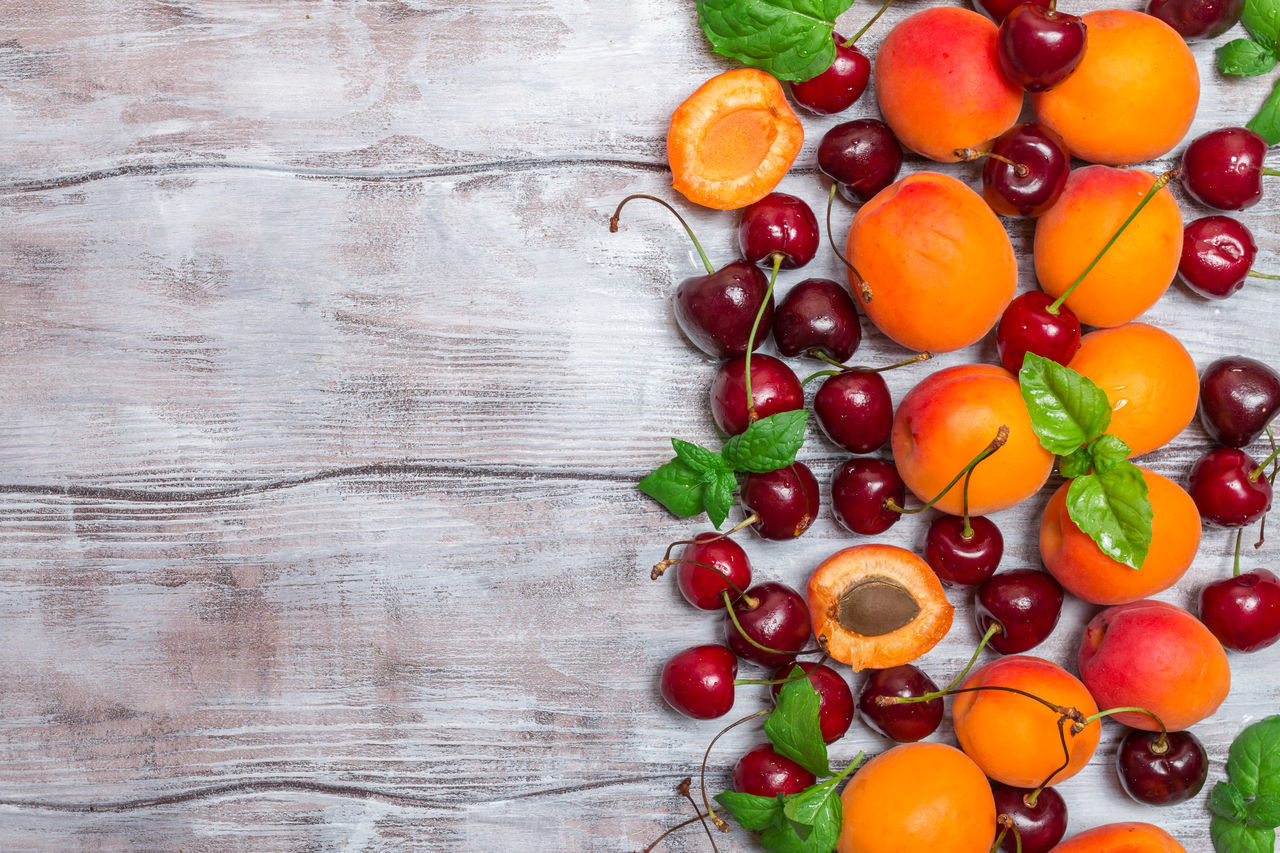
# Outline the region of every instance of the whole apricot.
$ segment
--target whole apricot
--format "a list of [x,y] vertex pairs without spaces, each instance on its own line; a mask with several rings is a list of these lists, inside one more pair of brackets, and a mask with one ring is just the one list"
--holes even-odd
[[[1077,774],[1093,756],[1100,738],[1100,724],[1093,722],[1074,734],[1069,720],[1064,724],[1069,758],[1064,754],[1059,724],[1062,715],[1034,698],[1002,690],[987,689],[957,694],[953,707],[954,728],[961,746],[989,778],[1014,787],[1034,788],[1051,781],[1054,785]],[[1084,684],[1056,664],[1033,656],[1006,656],[987,665],[970,675],[960,688],[994,687],[1014,688],[1064,708],[1074,708],[1087,717],[1099,710]],[[1054,774],[1066,761],[1066,767]]]
[[[1086,326],[1111,327],[1131,321],[1151,307],[1169,287],[1177,272],[1183,241],[1183,228],[1180,210],[1167,186],[1158,191],[1064,302]],[[1037,220],[1033,251],[1036,274],[1042,288],[1055,298],[1067,291],[1136,208],[1157,177],[1139,169],[1121,169],[1104,166],[1089,166],[1071,171],[1060,199]]]
[[1113,9],[1090,12],[1082,16],[1087,29],[1087,45],[1083,58],[1072,74],[1054,88],[1030,98],[1037,120],[1061,136],[1074,156],[1091,162],[1114,165],[1140,163],[1167,153],[1186,135],[1198,107],[1200,84],[1194,57],[1181,36],[1161,20],[1134,10]]
[[1022,91],[1005,77],[998,62],[996,25],[976,12],[954,7],[935,7],[913,14],[897,24],[883,39],[875,60],[875,87],[882,116],[902,143],[923,156],[946,163],[958,161],[957,149],[984,148],[1017,121],[1022,105]]
[[1165,831],[1151,824],[1136,822],[1126,822],[1103,825],[1080,833],[1054,847],[1049,853],[1187,853],[1184,847]]
[[[1015,377],[997,366],[975,364],[955,366],[933,373],[918,384],[903,399],[895,415],[891,439],[893,454],[900,476],[915,496],[925,502],[932,498],[995,437],[1001,425],[1009,427],[1007,442],[973,469],[969,489],[969,512],[981,516],[1015,505],[1039,490],[1050,474],[1055,457],[1043,448],[1033,430]],[[957,515],[962,514],[962,486],[957,483],[935,506],[941,511]]]
[[1131,456],[1140,456],[1165,445],[1189,425],[1196,413],[1200,382],[1195,365],[1185,347],[1173,335],[1148,324],[1132,323],[1116,328],[1093,331],[1083,336],[1080,348],[1067,366],[1092,380],[1105,392],[1113,410],[1108,431],[1123,440],[1131,449]]
[[[1168,730],[1184,730],[1215,712],[1229,692],[1231,676],[1226,653],[1217,639],[1195,616],[1173,605],[1153,600],[1109,607],[1089,622],[1082,639],[1078,660],[1082,680],[1102,707],[1141,707],[1159,716]],[[1115,714],[1113,719],[1131,727],[1155,732],[1160,728],[1150,716],[1135,711]]]
[[1105,605],[1125,604],[1145,598],[1170,587],[1187,571],[1196,555],[1201,535],[1201,520],[1193,500],[1177,483],[1149,470],[1141,469],[1153,511],[1151,544],[1141,570],[1136,570],[1107,556],[1090,536],[1082,531],[1070,518],[1065,501],[1070,483],[1064,483],[1055,493],[1045,508],[1039,534],[1040,553],[1045,566],[1067,591],[1089,603]]
[[841,794],[843,818],[842,829],[836,848],[837,853],[898,853],[905,850],[944,853],[985,853],[990,848],[996,816],[993,794],[980,768],[962,752],[946,744],[926,742],[900,745],[878,755],[856,771]]

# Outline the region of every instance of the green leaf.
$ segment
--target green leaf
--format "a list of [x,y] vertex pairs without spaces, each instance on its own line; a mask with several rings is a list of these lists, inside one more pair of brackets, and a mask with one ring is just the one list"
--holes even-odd
[[836,51],[832,36],[837,17],[852,5],[852,0],[698,0],[697,8],[702,29],[716,52],[767,72],[780,79],[795,82],[807,80],[825,71],[834,62]]
[[[764,848],[775,853],[831,853],[837,844],[841,831],[839,815],[840,800],[837,796],[834,800],[837,818],[834,823],[827,817],[818,821],[814,826],[808,826],[784,819],[781,823],[765,830],[761,836],[761,843]],[[784,800],[802,796],[803,794],[787,795]]]
[[[765,722],[764,730],[777,752],[795,761],[818,777],[830,776],[826,745],[822,738],[819,723],[819,696],[808,678],[796,678],[782,685],[775,708]],[[803,675],[803,669],[793,665],[789,676]]]
[[862,763],[863,754],[859,753],[857,757],[840,773],[814,785],[795,795],[786,797],[784,801],[784,814],[788,819],[801,824],[813,826],[824,820],[833,820],[839,826],[841,819],[840,801],[836,789],[843,780],[847,776]]
[[1263,830],[1230,820],[1216,815],[1211,821],[1211,839],[1217,853],[1274,853],[1275,833],[1269,830]]
[[774,825],[783,823],[783,803],[781,797],[767,797],[730,791],[726,791],[713,797],[744,828],[750,830],[762,830]]
[[1253,39],[1269,50],[1275,51],[1280,43],[1280,2],[1276,0],[1247,0],[1241,17],[1241,22]]
[[796,455],[803,443],[808,411],[804,409],[774,414],[754,422],[742,433],[729,439],[722,449],[721,454],[725,463],[736,472],[767,473],[794,463]]
[[1237,76],[1258,76],[1271,71],[1277,63],[1277,58],[1272,50],[1257,42],[1244,38],[1233,40],[1219,47],[1216,52],[1218,69],[1225,74]]
[[699,473],[727,471],[728,469],[720,454],[692,443],[673,438],[671,442],[678,458]]
[[1111,407],[1104,392],[1088,378],[1060,364],[1032,353],[1027,353],[1019,374],[1021,393],[1031,418],[1032,427],[1044,448],[1057,455],[1063,456],[1071,454],[1083,445],[1103,434],[1110,422]]
[[718,530],[726,518],[732,506],[733,500],[733,492],[737,485],[737,480],[732,472],[722,471],[709,476],[704,474],[705,488],[704,503],[708,515],[714,527]]
[[1070,518],[1081,530],[1088,534],[1106,555],[1135,569],[1140,569],[1149,549],[1152,535],[1152,510],[1145,482],[1139,469],[1126,460],[1104,473],[1093,473],[1075,478],[1069,486],[1066,503]]
[[1207,802],[1207,806],[1212,813],[1231,820],[1243,821],[1246,813],[1246,806],[1244,797],[1236,786],[1228,781],[1221,781],[1215,785]]
[[637,486],[640,490],[656,500],[678,517],[687,518],[701,513],[705,507],[704,500],[706,487],[700,472],[694,469],[682,460],[677,458],[655,470],[643,479]]
[[1092,468],[1095,473],[1103,475],[1107,474],[1129,459],[1131,449],[1126,443],[1114,435],[1109,433],[1101,436],[1089,445],[1088,449],[1092,462]]
[[1245,728],[1232,744],[1229,753],[1227,767],[1228,774],[1234,784],[1246,798],[1264,795],[1280,795],[1280,714],[1264,719]]
[[1065,456],[1060,457],[1058,462],[1060,475],[1067,479],[1073,479],[1088,473],[1092,465],[1092,457],[1088,447],[1082,447]]
[[1247,803],[1245,809],[1245,822],[1252,826],[1263,829],[1273,830],[1280,826],[1280,796],[1273,794],[1264,794]]
[[1256,116],[1247,123],[1246,127],[1264,137],[1269,146],[1280,143],[1280,83],[1278,83]]

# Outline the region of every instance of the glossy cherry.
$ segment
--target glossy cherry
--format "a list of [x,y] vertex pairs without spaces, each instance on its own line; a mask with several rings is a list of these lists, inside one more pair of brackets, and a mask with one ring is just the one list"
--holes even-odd
[[710,406],[715,423],[725,433],[732,436],[744,432],[752,422],[776,413],[801,409],[804,404],[803,388],[795,374],[783,361],[768,355],[756,353],[751,355],[751,396],[754,402],[754,418],[748,412],[746,385],[747,356],[736,357],[722,364],[713,381],[710,391]]
[[1200,419],[1205,430],[1215,441],[1229,447],[1242,448],[1259,437],[1280,409],[1280,374],[1260,361],[1242,356],[1228,356],[1213,362],[1203,373],[1200,380]]
[[832,65],[820,74],[806,81],[790,84],[793,99],[801,106],[818,115],[827,115],[843,111],[853,105],[861,96],[867,87],[871,70],[870,60],[854,45],[838,34],[833,34],[836,52]]
[[[975,9],[989,17],[998,25],[1002,23],[1012,10],[1027,0],[974,0],[973,4]],[[1050,8],[1052,4],[1051,0],[1032,0],[1035,4],[1046,10]]]
[[712,532],[705,532],[697,535],[692,543],[685,546],[676,565],[677,585],[687,601],[695,607],[705,610],[717,610],[723,607],[722,593],[727,592],[733,600],[751,584],[751,568],[749,559],[742,547],[728,537]]
[[1249,525],[1263,517],[1269,511],[1272,500],[1272,487],[1260,466],[1241,450],[1233,448],[1216,448],[1205,453],[1194,465],[1189,475],[1188,490],[1202,518],[1222,526],[1235,527]]
[[832,482],[832,505],[835,518],[843,526],[852,532],[864,535],[874,535],[885,531],[899,520],[903,513],[888,508],[886,504],[890,501],[901,507],[905,502],[906,486],[892,462],[877,458],[861,457],[848,460],[835,471]]
[[1185,187],[1194,198],[1209,207],[1221,210],[1243,210],[1256,204],[1262,197],[1262,176],[1280,173],[1263,165],[1268,147],[1266,140],[1254,131],[1241,127],[1229,127],[1208,132],[1195,139],[1185,151],[1182,163],[1182,179]]
[[1136,801],[1152,805],[1172,805],[1195,797],[1201,790],[1207,778],[1209,762],[1205,748],[1195,735],[1187,731],[1162,733],[1137,730],[1131,730],[1120,742],[1116,756],[1116,765],[1122,787]]
[[842,196],[856,203],[867,201],[895,180],[902,166],[903,154],[898,140],[886,124],[878,119],[865,118],[836,125],[826,132],[819,145],[817,155],[819,168],[836,183]]
[[1252,652],[1274,645],[1280,638],[1280,579],[1271,571],[1259,568],[1236,576],[1211,583],[1201,591],[1199,602],[1200,618],[1226,648],[1242,652]]
[[1167,23],[1188,42],[1205,39],[1213,39],[1224,33],[1240,20],[1246,0],[1148,0],[1146,9],[1147,13]]
[[[739,658],[769,667],[780,667],[790,663],[798,652],[804,649],[810,638],[812,630],[808,607],[803,597],[793,589],[780,583],[768,582],[751,588],[732,605],[733,618],[726,612],[724,620],[724,629],[728,645]],[[773,651],[759,648],[757,644]]]
[[1178,267],[1179,276],[1192,291],[1207,298],[1224,299],[1243,287],[1257,252],[1257,246],[1249,230],[1239,221],[1220,215],[1213,215],[1195,220],[1185,226],[1182,251]]
[[[1034,793],[1033,789],[1018,788],[993,781],[992,790],[997,815],[1008,814],[1021,837],[1021,853],[1048,853],[1064,837],[1068,823],[1067,807],[1063,798],[1052,786],[1040,789],[1033,805],[1028,805],[1027,800]],[[1019,849],[1014,835],[1011,831],[1001,843],[999,849],[1011,853]]]
[[862,334],[857,309],[847,287],[829,279],[811,278],[800,282],[791,288],[778,306],[774,321],[775,342],[782,356],[793,357],[806,353],[813,355],[821,353],[838,362],[844,362],[852,356],[861,342]]
[[1031,352],[1064,365],[1072,359],[1080,347],[1082,331],[1078,318],[1065,304],[1058,307],[1057,314],[1050,313],[1049,308],[1056,300],[1044,291],[1035,290],[1022,294],[1013,300],[1002,315],[996,334],[997,349],[1003,366],[1016,375],[1020,370],[1026,353]]
[[771,744],[760,744],[744,754],[735,765],[732,774],[734,791],[764,797],[775,797],[779,795],[797,794],[815,783],[815,776],[796,762],[777,753]]
[[995,573],[1003,554],[1003,537],[997,526],[988,518],[980,516],[969,518],[969,528],[966,532],[964,517],[941,514],[930,523],[925,542],[925,559],[942,582],[947,585],[956,584],[970,586],[981,584]]
[[1062,586],[1049,574],[1031,569],[1014,569],[993,576],[979,585],[975,597],[974,616],[978,631],[984,634],[993,624],[998,623],[1001,629],[990,638],[988,645],[1002,654],[1017,654],[1034,647],[1042,642],[1051,634],[1059,619],[1065,596]]
[[881,706],[875,701],[878,696],[913,698],[939,692],[939,687],[923,671],[911,664],[880,670],[872,670],[859,691],[858,708],[863,719],[874,731],[901,743],[916,742],[932,734],[940,726],[945,706],[941,697],[925,701]]
[[1007,216],[1038,217],[1057,201],[1065,186],[1070,169],[1070,155],[1061,137],[1044,125],[1029,123],[1015,126],[996,138],[986,155],[982,173],[984,198],[995,212]]
[[820,232],[818,222],[812,210],[806,202],[795,196],[779,192],[773,192],[742,210],[738,231],[739,242],[744,258],[754,263],[770,263],[774,255],[782,255],[781,267],[787,269],[802,267],[814,258],[820,244]]
[[[819,696],[819,725],[824,742],[831,743],[843,736],[850,726],[854,715],[854,702],[851,689],[847,681],[833,669],[810,662],[798,662],[794,664],[809,674],[808,679]],[[785,666],[773,673],[773,680],[786,679],[790,674],[791,666]],[[779,683],[772,686],[771,691],[775,701],[784,685]]]
[[819,508],[818,484],[810,469],[803,463],[797,461],[790,466],[767,473],[750,473],[743,478],[739,499],[748,514],[757,517],[750,527],[763,538],[773,540],[788,540],[802,535],[816,519]]
[[1044,8],[1034,3],[1023,3],[1009,12],[1000,25],[997,44],[997,53],[1002,72],[1013,82],[1029,92],[1045,92],[1067,78],[1083,58],[1087,41],[1086,26],[1080,17]]
[[738,661],[728,647],[713,644],[693,647],[677,653],[665,664],[660,677],[660,689],[664,698],[676,711],[695,719],[713,719],[724,715],[732,708],[734,701],[734,680],[737,674]]
[[813,410],[821,429],[833,442],[854,453],[870,453],[883,446],[890,437],[893,420],[893,403],[887,383],[879,373],[864,371],[839,372],[825,379],[814,397]]

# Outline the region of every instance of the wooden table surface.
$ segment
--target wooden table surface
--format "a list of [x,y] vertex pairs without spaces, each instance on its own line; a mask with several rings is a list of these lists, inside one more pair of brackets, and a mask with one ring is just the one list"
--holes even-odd
[[[699,269],[685,237],[656,206],[633,208],[616,236],[605,225],[614,204],[630,191],[670,195],[664,143],[669,112],[703,80],[731,65],[707,50],[689,0],[575,0],[304,2],[245,0],[0,0],[0,814],[0,850],[633,851],[691,812],[674,787],[695,769],[716,724],[687,721],[664,708],[655,685],[660,664],[676,650],[720,636],[720,621],[687,608],[672,585],[647,578],[667,542],[703,528],[674,519],[633,488],[640,476],[669,457],[668,435],[715,443],[704,395],[715,366],[681,339],[667,302],[675,282]],[[1243,352],[1280,365],[1273,283],[1256,281],[1229,302],[1209,303],[1175,285],[1144,318],[1178,334],[1202,368],[1218,355]],[[1196,853],[1209,850],[1204,799],[1163,811],[1125,801],[1110,766],[1118,730],[1110,725],[1091,768],[1063,786],[1075,830],[1121,818],[1160,822]],[[1232,661],[1238,683],[1223,709],[1198,728],[1219,777],[1229,741],[1244,723],[1280,709],[1280,647]],[[853,541],[825,513],[798,542],[746,541],[758,577],[801,585],[821,558]],[[1222,79],[1207,44],[1194,47],[1205,84],[1194,133],[1250,118],[1271,81]],[[1040,566],[1034,531],[1056,476],[1038,497],[997,517],[1007,539],[1006,567]],[[804,120],[809,140],[784,188],[821,207],[826,189],[813,170],[816,141],[836,121],[876,111],[867,96],[847,116]],[[1229,570],[1229,533],[1207,529],[1196,566],[1164,599],[1189,605],[1201,584]],[[941,681],[955,673],[977,640],[962,591],[956,629],[923,663]],[[1279,187],[1245,215],[1261,246],[1258,266],[1280,272]],[[735,255],[734,216],[684,207],[714,260]],[[1145,464],[1180,480],[1208,440],[1195,425]],[[931,368],[995,357],[991,340],[889,377],[896,399]],[[1090,606],[1073,602],[1042,654],[1068,664]],[[762,734],[737,730],[713,754],[709,784],[719,791],[736,756]],[[802,454],[824,483],[844,455],[814,430]],[[882,363],[903,354],[868,325],[858,362]],[[882,540],[920,548],[926,521],[900,523]],[[886,746],[858,724],[834,756]],[[928,4],[902,0],[870,34],[869,51],[893,22]],[[780,290],[809,275],[839,275],[825,251],[811,268],[783,275]],[[1029,225],[1008,222],[1030,288]],[[763,707],[761,688],[741,689],[735,715]],[[664,849],[710,849],[695,827]],[[853,30],[875,6],[862,2],[841,19]],[[1275,566],[1276,541],[1247,561]],[[757,849],[738,830],[720,849]],[[976,166],[944,167],[973,184]],[[1188,219],[1204,213],[1179,192]]]

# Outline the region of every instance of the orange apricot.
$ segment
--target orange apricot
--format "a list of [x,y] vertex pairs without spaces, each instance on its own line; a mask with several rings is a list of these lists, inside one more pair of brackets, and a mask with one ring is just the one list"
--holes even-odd
[[[992,441],[1001,426],[1009,427],[1007,442],[973,469],[969,489],[969,512],[979,516],[1011,507],[1038,491],[1052,471],[1054,456],[1043,448],[1033,430],[1016,378],[995,365],[957,365],[934,373],[924,379],[903,398],[895,414],[891,437],[892,453],[901,478],[916,497],[927,502],[940,492],[964,465]],[[941,511],[957,515],[962,513],[962,487],[958,483],[934,505]]]
[[970,10],[952,7],[935,7],[913,14],[896,25],[881,42],[875,61],[875,86],[880,109],[885,121],[905,146],[930,159],[948,163],[958,161],[957,149],[977,148],[985,151],[991,140],[1016,123],[1022,106],[1022,91],[1005,77],[1000,68],[997,53],[997,27],[988,19]]
[[1039,540],[1041,556],[1046,568],[1070,593],[1093,604],[1114,605],[1140,600],[1170,587],[1187,571],[1196,555],[1201,535],[1201,520],[1194,501],[1178,484],[1149,470],[1141,469],[1153,511],[1151,545],[1141,569],[1136,570],[1107,556],[1092,539],[1071,520],[1065,503],[1070,483],[1064,483],[1055,493],[1045,509],[1040,528]]
[[993,327],[1015,294],[1018,268],[1010,240],[999,220],[981,196],[952,176],[920,171],[885,188],[860,208],[849,230],[846,250],[858,274],[849,271],[850,284],[872,322],[894,341],[907,348],[937,353],[955,350],[978,341]]
[[[1059,728],[1061,714],[1030,697],[1001,690],[982,690],[956,694],[953,710],[954,727],[961,747],[991,779],[1017,787],[1034,788],[1051,780],[1054,785],[1075,775],[1088,763],[1099,743],[1101,726],[1095,721],[1073,734],[1070,720],[1064,725],[1070,758],[1066,760]],[[960,689],[995,686],[1019,689],[1061,707],[1078,709],[1086,718],[1099,710],[1084,684],[1056,664],[1033,656],[1017,655],[998,659],[970,675]]]
[[1031,96],[1031,102],[1038,121],[1060,134],[1073,155],[1091,162],[1115,165],[1140,163],[1168,153],[1187,134],[1198,107],[1200,84],[1194,57],[1181,36],[1164,22],[1138,11],[1114,9],[1090,12],[1082,16],[1087,28],[1087,46],[1082,60],[1069,77],[1049,91]]
[[815,636],[825,639],[827,651],[833,659],[849,664],[856,671],[865,668],[885,669],[912,661],[935,646],[951,628],[954,608],[947,600],[937,576],[923,559],[908,550],[891,545],[867,544],[843,549],[822,562],[808,581],[807,598]]
[[1083,336],[1080,348],[1067,366],[1092,380],[1105,392],[1113,410],[1108,430],[1129,445],[1132,456],[1139,456],[1165,445],[1187,427],[1195,415],[1198,401],[1199,381],[1194,361],[1176,337],[1149,324],[1133,323],[1118,328],[1097,330]]
[[986,853],[993,839],[996,813],[990,786],[979,767],[961,751],[945,744],[928,742],[899,745],[873,758],[855,772],[842,793],[842,829],[836,848],[837,853],[898,853],[902,851],[938,851],[942,853]]
[[1151,824],[1138,822],[1127,822],[1103,825],[1077,834],[1054,847],[1049,853],[1186,853],[1186,849],[1165,831]]
[[[1167,186],[1156,193],[1064,302],[1086,326],[1111,327],[1130,321],[1150,308],[1165,292],[1175,277],[1182,250],[1183,228],[1180,210]],[[1119,169],[1106,166],[1089,166],[1071,171],[1060,199],[1037,220],[1033,252],[1036,275],[1043,290],[1055,297],[1061,296],[1076,281],[1134,210],[1157,179],[1150,172],[1134,169]]]
[[746,68],[725,72],[707,81],[676,109],[672,116],[667,141],[668,158],[673,174],[673,187],[693,202],[714,209],[738,209],[759,200],[772,191],[791,166],[803,143],[803,127],[788,103],[780,82],[758,69]]

